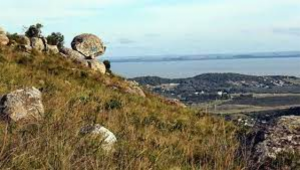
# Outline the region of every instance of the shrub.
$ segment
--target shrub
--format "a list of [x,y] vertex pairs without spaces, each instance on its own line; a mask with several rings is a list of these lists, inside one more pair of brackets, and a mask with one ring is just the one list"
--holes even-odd
[[111,73],[111,64],[109,60],[106,60],[103,62],[106,68],[107,72]]
[[109,100],[111,101],[106,102],[105,107],[106,110],[110,110],[119,109],[122,107],[122,103],[118,100],[114,99]]
[[9,37],[10,43],[15,43],[13,42],[20,44],[26,44],[26,40],[16,33],[12,34],[8,33],[7,35],[8,39]]
[[41,29],[43,26],[42,24],[38,23],[35,25],[31,25],[25,33],[26,36],[31,38],[32,37],[40,37],[42,32]]
[[60,34],[62,33],[57,32],[55,33],[54,31],[51,35],[47,36],[47,40],[48,44],[52,45],[56,45],[58,48],[62,48],[64,44],[64,35]]

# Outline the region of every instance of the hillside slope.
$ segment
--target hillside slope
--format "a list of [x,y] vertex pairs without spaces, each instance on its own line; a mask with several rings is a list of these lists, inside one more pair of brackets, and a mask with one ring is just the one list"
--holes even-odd
[[[39,88],[43,95],[43,102],[45,109],[45,116],[42,121],[34,122],[0,122],[0,169],[169,169],[173,168],[190,169],[242,169],[244,165],[236,152],[239,145],[235,138],[235,126],[219,118],[208,116],[198,111],[181,108],[167,104],[161,97],[148,93],[146,98],[126,93],[126,87],[130,85],[124,79],[117,76],[103,75],[75,64],[71,60],[67,60],[58,55],[48,55],[35,52],[26,53],[7,47],[0,47],[0,95],[20,88],[33,86]],[[114,153],[108,154],[102,151],[97,140],[83,136],[78,133],[82,126],[98,123],[111,130],[118,138]]]

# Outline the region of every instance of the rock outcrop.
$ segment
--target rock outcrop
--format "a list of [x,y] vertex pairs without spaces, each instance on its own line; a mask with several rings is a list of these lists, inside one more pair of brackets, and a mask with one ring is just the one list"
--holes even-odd
[[[84,36],[85,34],[83,34],[83,35],[75,37],[72,43],[72,45],[73,49],[81,49],[81,51],[75,50],[69,49],[71,48],[64,48],[60,49],[60,52],[67,58],[69,58],[84,66],[89,68],[102,74],[106,74],[106,69],[105,65],[101,62],[95,59],[94,56],[98,55],[100,54],[96,52],[92,53],[92,50],[91,50],[89,54],[85,55],[83,54],[84,50],[87,54],[89,49],[98,49],[94,51],[100,51],[103,46],[101,40],[93,35],[91,37],[91,34],[87,34],[89,36]],[[80,37],[84,37],[84,39],[84,41],[81,45],[79,42]],[[100,53],[102,54],[105,52],[103,51]],[[91,55],[88,58],[87,55]]]
[[51,45],[47,44],[47,51],[50,53],[54,54],[58,54],[59,52],[59,50],[57,46],[55,45]]
[[125,92],[129,94],[132,94],[137,95],[141,97],[146,97],[146,96],[144,92],[140,87],[138,83],[134,81],[127,81],[128,85],[128,87],[126,87]]
[[0,45],[4,45],[3,46],[8,44],[9,42],[9,40],[6,34],[6,31],[4,29],[0,27]]
[[71,45],[73,49],[62,47],[60,48],[56,45],[51,45],[47,43],[47,39],[40,35],[35,36],[30,38],[24,35],[19,35],[15,34],[11,37],[11,41],[10,43],[5,31],[0,27],[0,45],[5,45],[10,44],[8,45],[16,47],[24,51],[29,52],[33,49],[42,52],[46,52],[54,54],[58,54],[59,53],[63,56],[71,59],[77,63],[89,68],[102,74],[106,74],[106,69],[105,65],[101,62],[94,58],[101,55],[105,53],[106,48],[103,43],[102,40],[95,35],[91,34],[82,34],[75,37],[72,42]]
[[91,68],[93,70],[101,73],[104,74],[106,73],[106,69],[105,65],[101,62],[97,61],[99,60],[92,59],[90,60],[86,60],[86,61],[88,64],[89,68]]
[[256,151],[255,155],[258,155],[258,158],[259,162],[264,162],[267,160],[274,160],[280,155],[300,154],[300,116],[283,116],[279,118],[278,119],[274,125],[268,128],[267,129],[265,133],[264,140],[256,146]]
[[36,50],[41,51],[45,51],[46,49],[45,45],[42,39],[43,38],[33,37],[31,39],[31,47]]
[[96,36],[92,34],[82,34],[77,36],[73,39],[73,40],[71,44],[72,48],[77,51],[81,53],[88,59],[92,59],[105,53],[106,48],[103,43],[101,39]]
[[62,56],[63,54],[63,56],[72,60],[79,64],[84,65],[82,66],[88,67],[88,63],[86,61],[84,56],[80,53],[76,51],[69,48],[65,48],[65,47],[61,49],[60,52]]
[[0,100],[0,114],[2,119],[7,120],[20,121],[18,120],[27,119],[25,120],[33,119],[38,120],[42,118],[44,114],[44,108],[42,102],[42,95],[40,91],[34,87],[29,87],[31,88],[26,88],[17,90],[7,94],[3,96]]
[[92,125],[86,126],[82,128],[81,127],[80,133],[84,135],[89,135],[87,134],[98,136],[100,136],[100,141],[98,142],[101,142],[102,149],[107,152],[110,152],[114,150],[114,145],[117,141],[117,139],[115,135],[109,130],[102,126],[98,124],[94,125]]

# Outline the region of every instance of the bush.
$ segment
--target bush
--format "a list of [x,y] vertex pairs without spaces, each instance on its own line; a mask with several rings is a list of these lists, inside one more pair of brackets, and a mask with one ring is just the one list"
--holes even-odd
[[11,43],[26,44],[26,39],[22,38],[21,36],[16,33],[12,34],[8,33],[7,36],[9,38],[10,42],[11,45]]
[[56,32],[58,33],[53,32],[51,35],[47,36],[47,40],[48,44],[52,45],[56,45],[58,48],[62,48],[64,45],[64,35],[60,34],[62,33]]
[[31,38],[34,37],[40,37],[42,32],[41,29],[43,26],[43,25],[38,23],[35,25],[31,25],[25,33],[26,36]]
[[107,72],[111,73],[111,64],[109,60],[106,60],[103,62],[106,68]]
[[111,99],[111,100],[105,103],[105,109],[107,110],[111,110],[118,109],[122,108],[122,104],[119,100],[115,99]]

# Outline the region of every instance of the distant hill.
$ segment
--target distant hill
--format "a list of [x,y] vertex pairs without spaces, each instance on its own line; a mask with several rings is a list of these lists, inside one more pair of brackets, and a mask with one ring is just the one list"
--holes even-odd
[[130,56],[116,57],[113,59],[111,59],[111,61],[116,62],[149,62],[170,61],[176,61],[197,60],[210,60],[231,59],[241,59],[262,58],[296,58],[300,57],[300,51],[292,51],[290,52],[271,52],[251,53],[231,54],[209,54],[189,55],[177,55],[157,56],[144,56],[136,57]]
[[203,96],[210,94],[214,94],[215,96],[219,92],[230,94],[243,93],[241,94],[250,93],[281,93],[279,94],[288,93],[300,93],[300,78],[292,76],[256,76],[239,74],[231,73],[211,73],[207,74],[203,74],[190,78],[170,79],[155,77],[140,77],[132,79],[138,82],[143,85],[147,86],[155,92],[164,95],[168,97],[172,97],[177,98],[185,102],[198,101],[202,101]]

